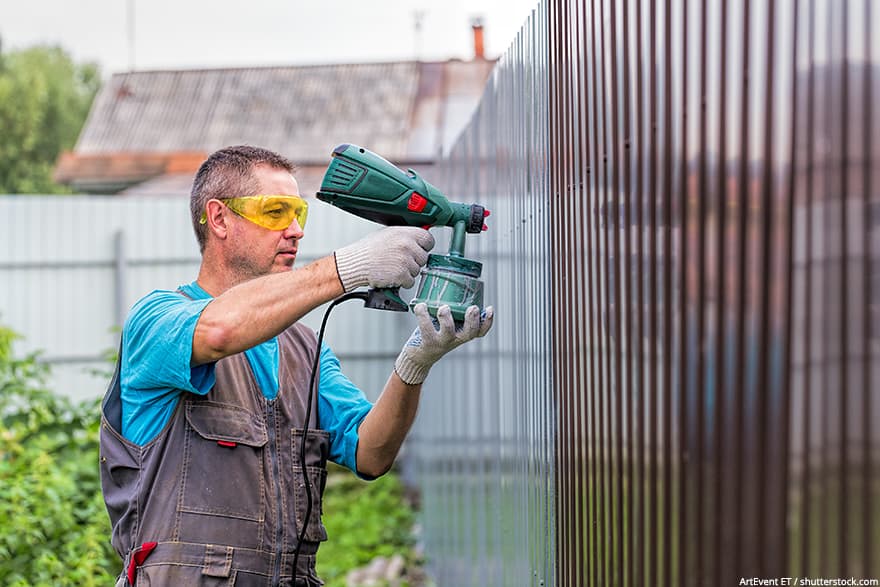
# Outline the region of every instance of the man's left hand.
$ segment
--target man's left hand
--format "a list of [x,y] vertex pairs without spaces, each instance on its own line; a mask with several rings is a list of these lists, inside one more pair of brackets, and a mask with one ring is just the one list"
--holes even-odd
[[400,378],[409,385],[419,384],[423,382],[433,364],[448,352],[469,341],[483,336],[491,329],[494,317],[494,309],[490,305],[482,313],[477,305],[471,306],[466,310],[463,323],[460,328],[456,328],[449,305],[442,305],[437,312],[437,321],[433,320],[429,314],[425,302],[415,305],[413,311],[417,318],[419,326],[414,331],[404,346],[395,363],[395,370]]

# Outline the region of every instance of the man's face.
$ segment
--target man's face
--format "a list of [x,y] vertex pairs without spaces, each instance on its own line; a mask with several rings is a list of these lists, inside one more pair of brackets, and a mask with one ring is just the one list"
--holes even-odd
[[[230,244],[228,261],[231,267],[242,280],[269,274],[291,270],[295,261],[299,241],[304,235],[303,229],[295,219],[285,230],[269,230],[233,213],[229,213]],[[299,195],[298,185],[294,177],[286,170],[260,165],[255,170],[254,174],[260,185],[259,193],[263,195]]]

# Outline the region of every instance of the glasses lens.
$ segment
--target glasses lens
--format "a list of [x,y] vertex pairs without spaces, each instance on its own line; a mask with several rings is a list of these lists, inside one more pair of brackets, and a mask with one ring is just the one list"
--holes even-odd
[[225,200],[226,205],[236,213],[256,224],[271,230],[285,230],[291,225],[295,218],[298,222],[301,228],[305,226],[308,206],[305,200],[297,196],[273,196],[251,196]]

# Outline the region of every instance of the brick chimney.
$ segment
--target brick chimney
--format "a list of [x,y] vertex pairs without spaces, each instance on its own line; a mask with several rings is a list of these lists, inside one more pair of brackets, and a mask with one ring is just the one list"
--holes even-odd
[[483,21],[481,17],[477,17],[472,20],[472,24],[474,48],[474,60],[481,60],[485,59],[484,46],[484,36]]

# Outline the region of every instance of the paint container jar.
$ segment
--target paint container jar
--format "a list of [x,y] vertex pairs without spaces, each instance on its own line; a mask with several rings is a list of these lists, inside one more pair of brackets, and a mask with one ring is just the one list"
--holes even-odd
[[410,302],[411,309],[418,303],[426,303],[431,316],[435,317],[440,306],[449,305],[455,322],[460,323],[464,321],[464,314],[469,306],[476,305],[483,310],[483,282],[479,280],[482,269],[482,263],[454,255],[437,255],[431,254],[425,267],[421,273],[421,279],[416,296]]

